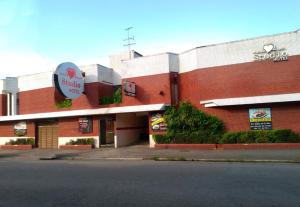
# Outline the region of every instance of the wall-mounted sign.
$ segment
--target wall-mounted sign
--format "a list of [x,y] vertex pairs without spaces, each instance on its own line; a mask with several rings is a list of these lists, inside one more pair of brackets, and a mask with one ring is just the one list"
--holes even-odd
[[93,130],[93,122],[92,118],[88,117],[83,117],[85,118],[79,118],[79,131],[83,133],[91,133]]
[[150,122],[151,120],[151,127],[153,131],[164,131],[168,128],[167,127],[164,117],[163,119],[163,115],[159,113],[155,113],[157,114],[152,114],[151,118]]
[[271,60],[276,61],[274,62],[280,61],[284,61],[288,60],[288,54],[285,48],[278,48],[273,44],[267,44],[263,46],[263,50],[258,52],[254,52],[254,59],[257,61],[261,61],[270,59]]
[[269,108],[252,108],[254,109],[249,109],[249,113],[250,125],[251,130],[271,130],[272,128],[272,124],[271,109]]
[[67,98],[73,99],[77,98],[83,93],[84,89],[84,79],[82,75],[82,73],[76,65],[72,63],[68,62],[59,65],[56,69],[54,76],[54,80],[56,88],[60,91],[61,94]]
[[125,81],[123,85],[124,90],[124,94],[128,96],[136,96],[136,84],[133,82]]
[[14,134],[17,136],[25,136],[27,132],[27,126],[26,122],[19,122],[15,124],[14,127]]

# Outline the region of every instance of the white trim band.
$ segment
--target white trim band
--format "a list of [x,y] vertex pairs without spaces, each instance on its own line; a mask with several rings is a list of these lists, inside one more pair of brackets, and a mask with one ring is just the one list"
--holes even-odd
[[164,110],[165,108],[168,104],[148,104],[150,105],[145,105],[125,106],[121,107],[103,108],[96,109],[76,110],[69,111],[53,112],[45,113],[27,114],[23,115],[7,116],[1,116],[0,118],[0,122],[9,121],[27,120],[36,119],[58,118],[63,117],[87,116],[92,115],[99,115],[110,114],[125,113],[138,112],[142,112],[155,111]]
[[285,94],[271,95],[261,96],[243,97],[235,98],[217,99],[202,101],[200,101],[200,104],[204,104],[205,107],[210,107],[227,106],[242,105],[257,104],[270,103],[274,103],[291,102],[300,101],[300,93],[293,93],[289,94]]

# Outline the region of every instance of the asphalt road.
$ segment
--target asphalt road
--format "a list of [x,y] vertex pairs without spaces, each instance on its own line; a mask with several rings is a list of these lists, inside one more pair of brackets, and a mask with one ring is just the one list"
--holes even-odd
[[39,207],[46,206],[52,207],[63,206],[75,207],[80,206],[110,206],[114,207],[121,206],[139,207],[156,206],[184,207],[189,206],[250,206],[277,207],[288,206],[300,207],[300,164],[261,164],[239,163],[213,163],[189,162],[124,161],[32,161],[28,162],[12,161],[0,161],[0,206],[10,207],[21,206]]

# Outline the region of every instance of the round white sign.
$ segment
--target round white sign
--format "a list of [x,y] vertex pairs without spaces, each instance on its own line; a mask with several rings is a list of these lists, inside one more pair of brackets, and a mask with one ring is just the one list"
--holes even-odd
[[66,97],[72,99],[78,98],[83,92],[84,90],[84,79],[81,72],[77,66],[73,63],[69,62],[65,62],[65,63],[60,64],[56,69],[54,76],[55,84],[56,88]]

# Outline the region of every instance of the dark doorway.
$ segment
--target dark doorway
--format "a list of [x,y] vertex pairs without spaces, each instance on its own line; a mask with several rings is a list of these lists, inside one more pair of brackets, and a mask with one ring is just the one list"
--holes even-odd
[[105,145],[106,143],[106,123],[105,119],[101,119],[100,122],[100,145]]
[[149,143],[149,132],[148,117],[148,113],[145,117],[145,115],[139,116],[139,120],[141,128],[140,134],[139,136],[139,140],[137,144],[144,145],[148,145]]
[[114,134],[115,136],[114,127],[114,122],[115,122],[113,118],[107,117],[105,118],[100,119],[100,128],[99,126],[100,131],[100,135],[99,139],[101,147],[102,146],[113,146],[114,142]]

